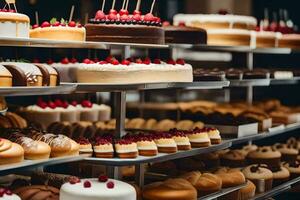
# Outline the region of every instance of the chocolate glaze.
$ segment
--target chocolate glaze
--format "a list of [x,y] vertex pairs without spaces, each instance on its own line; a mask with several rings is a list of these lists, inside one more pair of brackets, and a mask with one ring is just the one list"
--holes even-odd
[[203,29],[193,28],[181,26],[165,26],[163,28],[165,32],[165,42],[168,43],[177,43],[196,44],[207,44],[207,34],[205,30]]
[[24,71],[23,71],[17,67],[13,65],[6,65],[5,63],[4,68],[5,66],[12,75],[13,77],[12,81],[13,79],[13,86],[27,86],[27,79],[25,74]]

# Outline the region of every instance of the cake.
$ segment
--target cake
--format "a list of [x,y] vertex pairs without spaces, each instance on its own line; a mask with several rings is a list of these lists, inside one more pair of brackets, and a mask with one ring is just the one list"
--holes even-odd
[[206,31],[200,28],[196,28],[188,27],[184,25],[173,26],[168,23],[164,22],[163,24],[163,28],[165,33],[165,43],[172,43],[195,44],[206,44],[207,40],[207,38]]
[[196,148],[207,147],[211,145],[211,142],[206,130],[207,129],[203,129],[195,128],[194,130],[190,131],[185,131],[185,133],[188,137],[190,141],[192,148]]
[[192,157],[194,158],[194,159],[199,161],[204,162],[205,166],[205,168],[206,170],[215,169],[219,167],[220,165],[220,157],[218,153],[214,152],[210,153],[202,154],[200,155]]
[[278,45],[278,41],[281,36],[281,33],[277,32],[265,31],[253,31],[252,33],[251,31],[253,43],[257,45],[255,46],[259,48],[264,48],[268,47],[270,48],[279,46]]
[[0,65],[0,87],[11,87],[12,85],[13,80],[12,79],[12,75],[4,66]]
[[111,142],[111,139],[107,138],[96,137],[95,142],[93,145],[93,149],[95,153],[95,156],[99,158],[112,158],[114,155],[114,151],[113,146]]
[[296,49],[300,47],[300,35],[298,34],[284,34],[279,37],[278,47],[285,48],[291,48]]
[[172,136],[172,135],[167,132],[157,132],[152,134],[155,142],[158,148],[158,152],[163,153],[176,153],[178,149],[177,150],[177,145]]
[[171,130],[170,131],[172,135],[172,137],[175,142],[177,146],[178,150],[180,150],[184,151],[189,150],[191,149],[191,145],[189,139],[184,133],[183,131],[179,131],[175,129]]
[[21,200],[21,199],[18,195],[14,194],[13,193],[11,190],[4,188],[0,187],[0,199],[3,200]]
[[89,20],[89,23],[85,25],[87,32],[87,40],[90,41],[111,42],[124,43],[132,43],[155,44],[164,44],[164,32],[161,26],[161,20],[157,17],[152,14],[153,9],[155,1],[153,1],[152,7],[150,13],[142,15],[138,5],[131,15],[128,11],[128,1],[126,7],[123,3],[122,9],[118,12],[114,9],[114,3],[111,9],[107,15],[104,12],[104,7],[103,5],[102,10],[98,10],[94,18]]
[[253,198],[255,196],[256,188],[256,187],[251,181],[247,180],[246,186],[242,188],[239,190],[238,191],[238,200],[247,200]]
[[30,21],[29,17],[23,14],[18,13],[17,14],[15,10],[10,9],[10,10],[5,9],[1,9],[0,12],[0,37],[17,38],[27,38],[29,37],[29,33]]
[[218,130],[215,128],[205,128],[207,129],[207,133],[210,139],[211,143],[211,144],[215,145],[213,144],[220,144],[222,142],[219,130]]
[[115,142],[115,148],[116,154],[117,154],[119,158],[136,158],[138,155],[138,151],[137,144],[131,140],[127,139],[122,139]]
[[288,161],[286,162],[294,161],[296,160],[299,153],[298,149],[293,148],[291,145],[277,143],[273,145],[273,148],[281,153],[282,157],[281,155],[281,161]]
[[60,190],[60,200],[97,200],[101,199],[120,200],[135,200],[137,195],[134,187],[127,183],[121,181],[110,179],[104,176],[101,176],[97,179],[93,179],[71,180],[67,183],[63,184]]
[[85,28],[80,24],[73,21],[68,22],[63,19],[60,19],[62,20],[58,22],[56,18],[53,18],[49,21],[51,22],[45,21],[39,26],[38,24],[33,25],[31,30],[30,31],[30,38],[34,38],[45,39],[54,40],[73,41],[85,41],[86,33]]
[[19,195],[22,200],[31,200],[35,198],[41,200],[50,200],[48,199],[55,200],[59,200],[59,189],[58,189],[54,187],[42,185],[34,185],[30,186],[26,186],[15,189],[14,192],[18,195]]
[[285,167],[284,167],[280,166],[282,167],[276,168],[271,169],[271,170],[273,174],[273,187],[278,185],[283,184],[283,183],[288,181],[290,177],[290,173],[288,169]]
[[43,64],[35,63],[35,67],[36,65],[40,70],[42,74],[43,78],[43,86],[55,86],[59,85],[60,80],[58,72],[52,67],[46,64]]
[[269,166],[267,167],[273,168],[271,167],[276,167],[280,166],[281,154],[279,151],[275,150],[268,146],[262,146],[264,147],[260,147],[256,150],[251,152],[247,155],[247,159],[250,164],[265,164]]
[[141,156],[154,156],[158,154],[158,149],[156,145],[156,144],[151,136],[152,135],[140,134],[136,134],[138,135],[129,136],[125,136],[125,138],[131,139],[136,142],[140,157]]
[[79,153],[80,155],[84,155],[90,157],[91,157],[93,153],[93,149],[91,144],[88,139],[84,138],[81,138],[77,140],[77,142],[80,146],[79,149]]
[[0,63],[2,65],[12,74],[13,78],[13,86],[42,86],[43,84],[43,76],[39,68],[36,66],[32,64],[27,63],[15,62],[4,62]]
[[60,81],[63,82],[77,82],[77,76],[76,78],[77,71],[78,65],[79,67],[79,63],[75,58],[67,59],[69,58],[64,58],[59,62],[54,62],[50,59],[47,63],[58,71],[60,76]]
[[134,62],[128,60],[124,60],[120,63],[114,58],[109,58],[109,62],[105,61],[101,61],[98,63],[83,63],[79,65],[77,76],[77,81],[80,83],[89,83],[112,84],[122,84],[145,83],[168,82],[193,82],[192,71],[192,66],[186,63],[181,59],[176,61],[170,60],[166,63],[161,61],[158,59],[153,60],[153,63],[148,57],[144,60],[138,59]]
[[2,138],[0,138],[0,165],[2,165],[16,163],[22,162],[24,159],[24,151],[22,147],[18,144]]

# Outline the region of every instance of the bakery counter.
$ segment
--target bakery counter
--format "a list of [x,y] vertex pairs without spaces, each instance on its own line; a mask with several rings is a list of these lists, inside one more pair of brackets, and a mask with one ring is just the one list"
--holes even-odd
[[108,158],[98,158],[92,157],[84,158],[85,161],[89,161],[90,162],[104,165],[115,166],[121,166],[136,165],[136,164],[161,162],[182,158],[193,156],[201,154],[213,152],[218,150],[222,150],[230,147],[231,146],[231,142],[229,141],[225,141],[220,144],[207,147],[203,148],[195,148],[191,150],[185,151],[178,151],[177,153],[169,154],[164,153],[160,153],[156,156],[151,157],[139,156],[137,158],[133,159]]
[[76,89],[76,85],[74,84],[70,84],[66,85],[62,85],[53,87],[21,87],[17,86],[11,87],[0,87],[0,96],[23,96],[42,95],[62,94],[69,94],[73,93]]
[[64,157],[52,158],[44,160],[24,160],[24,161],[20,163],[4,165],[0,165],[0,175],[4,175],[12,173],[15,173],[16,171],[27,170],[32,170],[35,168],[53,165],[59,164],[66,163],[74,162],[83,160],[86,157],[82,156],[67,156],[69,157]]

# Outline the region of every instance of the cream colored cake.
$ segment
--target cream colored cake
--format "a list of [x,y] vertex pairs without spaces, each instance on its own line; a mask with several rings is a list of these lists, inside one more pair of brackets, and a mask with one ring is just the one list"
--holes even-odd
[[280,38],[282,34],[278,32],[262,31],[256,32],[258,31],[252,31],[251,34],[251,43],[257,47],[259,48],[272,47],[277,47],[278,45],[279,38]]
[[23,14],[16,13],[12,12],[1,12],[0,10],[0,37],[7,37],[16,38],[14,37],[21,38],[28,38],[29,36],[30,21],[29,17]]
[[0,87],[11,87],[12,85],[12,75],[4,66],[0,65]]
[[84,27],[76,27],[60,26],[56,27],[50,26],[52,27],[40,27],[30,30],[30,38],[34,38],[45,39],[53,40],[72,41],[85,41],[86,34],[85,29]]

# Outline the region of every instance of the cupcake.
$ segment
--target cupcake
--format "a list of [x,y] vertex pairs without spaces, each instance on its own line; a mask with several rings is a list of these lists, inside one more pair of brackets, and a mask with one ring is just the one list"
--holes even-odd
[[284,162],[283,165],[286,169],[287,168],[290,173],[290,179],[292,179],[296,178],[300,176],[300,163],[299,161],[296,161],[292,162]]
[[273,149],[274,149],[280,152],[282,156],[281,157],[281,161],[288,161],[286,162],[294,161],[296,160],[299,152],[298,149],[293,148],[293,146],[291,145],[277,143],[273,145]]
[[138,151],[137,144],[131,140],[127,139],[120,139],[122,140],[118,140],[115,144],[115,149],[117,154],[119,158],[136,158],[138,155]]
[[273,149],[269,146],[264,146],[260,147],[255,151],[250,152],[247,156],[247,158],[250,164],[265,164],[269,166],[269,168],[278,167],[280,166],[281,154],[279,151]]
[[139,153],[139,155],[144,156],[156,156],[158,153],[158,149],[155,142],[154,141],[151,136],[142,134],[140,134],[135,137],[134,136],[134,140],[137,144],[137,146]]
[[158,152],[163,153],[176,153],[177,151],[177,145],[172,136],[172,135],[166,132],[160,132],[152,134],[152,135],[156,144],[158,148]]
[[222,140],[221,139],[220,133],[219,130],[218,130],[215,128],[206,128],[208,136],[209,136],[211,143],[212,144],[220,144]]
[[95,156],[99,158],[113,158],[114,154],[114,151],[113,146],[111,140],[112,139],[106,138],[97,137],[93,146],[93,149],[95,153]]
[[241,167],[245,166],[245,156],[242,152],[241,150],[230,150],[230,151],[220,156],[221,164],[222,166],[226,166],[234,168]]
[[249,152],[256,151],[258,147],[256,146],[258,145],[249,144],[245,146],[242,146],[244,147],[240,150],[243,150],[245,155],[246,156]]
[[273,172],[273,187],[276,186],[277,186],[289,180],[290,174],[289,170],[287,168],[283,167],[278,167],[280,168],[274,168],[270,170]]
[[248,179],[255,184],[256,188],[256,193],[263,193],[272,189],[273,175],[272,171],[268,170],[266,165],[256,164],[255,165],[251,165],[243,169],[242,171],[246,178]]
[[170,130],[170,132],[172,134],[172,138],[173,138],[177,146],[178,150],[180,150],[184,151],[189,150],[191,149],[191,145],[188,137],[185,135],[183,131],[178,131],[177,129],[174,129]]
[[80,155],[84,155],[88,157],[91,157],[93,153],[93,149],[91,144],[88,139],[84,138],[81,138],[76,141],[80,146],[79,149],[79,153]]
[[185,131],[185,133],[188,137],[190,141],[192,148],[196,148],[207,147],[211,145],[211,142],[206,130],[205,129],[201,129],[195,128],[194,130],[190,131]]
[[238,191],[238,198],[236,199],[241,200],[246,200],[251,199],[255,196],[256,186],[249,180],[247,180],[247,183],[245,187],[244,187],[239,190]]

